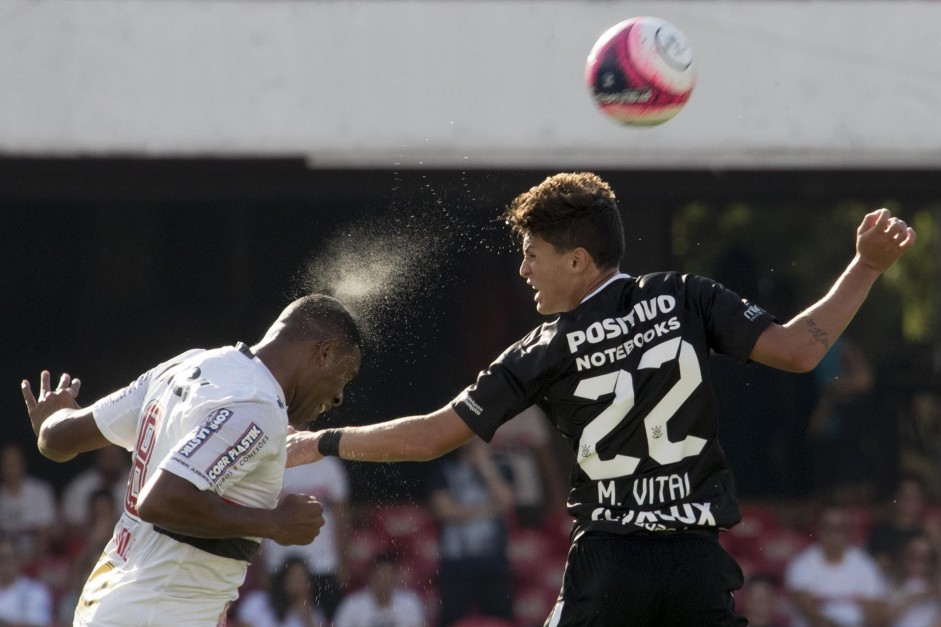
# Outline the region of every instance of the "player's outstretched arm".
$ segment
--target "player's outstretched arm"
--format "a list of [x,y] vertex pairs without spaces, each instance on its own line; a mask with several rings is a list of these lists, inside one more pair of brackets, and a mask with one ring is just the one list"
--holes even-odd
[[750,356],[752,360],[772,367],[794,372],[806,372],[814,368],[845,329],[864,301],[876,279],[915,244],[916,234],[905,222],[892,216],[887,209],[880,209],[866,215],[857,230],[856,255],[826,295],[784,325],[772,324],[759,337]]
[[321,450],[321,439],[327,439],[338,445],[338,451],[326,451],[330,454],[353,461],[391,462],[398,461],[429,461],[455,449],[476,435],[449,405],[429,414],[406,417],[378,424],[310,432],[299,432],[288,436],[288,467],[317,461],[324,456]]
[[99,430],[90,410],[80,408],[76,401],[81,385],[80,379],[72,379],[68,373],[63,373],[55,390],[51,386],[51,377],[48,370],[42,370],[40,377],[39,397],[35,396],[28,380],[21,381],[21,389],[40,452],[46,457],[55,461],[62,462],[70,460],[80,453],[97,449],[111,444]]
[[226,500],[212,492],[200,490],[192,483],[161,468],[141,492],[138,502],[138,513],[142,520],[173,532],[199,538],[225,538],[251,536],[269,538],[283,545],[306,545],[313,541],[324,523],[322,505],[311,496],[290,494],[283,497],[276,508],[271,510],[240,505]]

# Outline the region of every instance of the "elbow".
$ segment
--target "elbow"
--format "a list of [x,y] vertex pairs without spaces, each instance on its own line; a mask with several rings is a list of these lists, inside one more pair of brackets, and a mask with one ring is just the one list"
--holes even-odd
[[166,508],[161,505],[158,498],[157,499],[152,492],[148,495],[141,495],[137,503],[137,514],[141,520],[156,526],[162,526],[167,524],[169,520],[165,515]]
[[162,488],[154,489],[154,483],[149,482],[144,485],[139,494],[136,505],[138,515],[142,521],[155,525],[162,526],[170,522],[169,514],[175,510],[179,512],[185,511],[185,503],[174,502],[168,489]]
[[72,459],[76,456],[75,452],[71,450],[70,443],[66,438],[61,437],[58,431],[52,428],[49,428],[44,424],[40,431],[37,441],[37,446],[41,454],[45,457],[51,460],[59,463],[68,461]]
[[793,373],[802,374],[810,372],[815,369],[822,359],[822,355],[799,355],[790,361],[785,370]]

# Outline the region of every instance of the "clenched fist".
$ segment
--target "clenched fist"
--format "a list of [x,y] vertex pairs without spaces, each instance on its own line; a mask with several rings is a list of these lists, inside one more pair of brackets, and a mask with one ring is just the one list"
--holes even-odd
[[277,521],[277,526],[272,539],[283,546],[310,544],[318,534],[324,524],[323,507],[313,496],[294,494],[288,494],[282,498],[275,510]]

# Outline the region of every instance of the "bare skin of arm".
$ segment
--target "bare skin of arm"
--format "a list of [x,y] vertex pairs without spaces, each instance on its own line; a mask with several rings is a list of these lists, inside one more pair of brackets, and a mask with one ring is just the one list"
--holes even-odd
[[194,484],[167,471],[159,470],[152,481],[148,482],[139,498],[138,511],[142,520],[171,531],[195,537],[216,538],[255,536],[270,538],[282,545],[307,544],[313,541],[323,524],[322,505],[310,496],[291,494],[284,496],[275,509],[254,508],[229,502],[212,492],[199,490]]
[[21,389],[34,433],[37,437],[37,445],[43,456],[58,462],[69,461],[80,453],[98,449],[111,444],[99,430],[90,410],[80,408],[75,400],[81,387],[80,379],[73,379],[66,373],[62,375],[56,389],[52,391],[50,372],[44,369],[40,376],[40,387],[38,399],[33,393],[28,380],[22,380]]
[[772,324],[759,337],[750,356],[753,361],[790,372],[807,372],[814,368],[845,329],[867,297],[870,289],[880,275],[897,261],[915,242],[915,232],[896,218],[891,218],[888,210],[880,209],[866,215],[857,231],[856,255],[826,295],[784,325]]
[[[381,462],[406,461],[429,461],[455,449],[476,435],[449,405],[429,414],[406,417],[379,424],[343,428],[340,444],[340,457],[347,460]],[[298,432],[288,436],[288,467],[317,461],[322,458],[317,446],[322,432]]]

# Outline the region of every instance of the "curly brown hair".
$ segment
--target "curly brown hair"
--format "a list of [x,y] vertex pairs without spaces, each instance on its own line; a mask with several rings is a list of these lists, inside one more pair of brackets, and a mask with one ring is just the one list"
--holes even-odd
[[569,251],[581,246],[589,253],[597,266],[603,269],[617,268],[624,253],[625,245],[623,226],[614,193],[608,184],[596,174],[590,172],[557,173],[515,198],[507,207],[502,216],[517,237],[536,236],[551,244],[559,251]]

